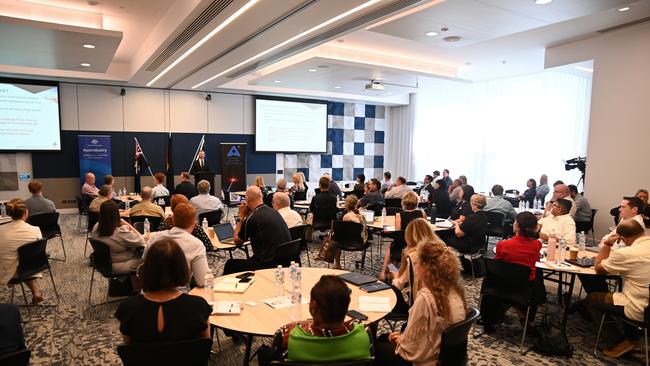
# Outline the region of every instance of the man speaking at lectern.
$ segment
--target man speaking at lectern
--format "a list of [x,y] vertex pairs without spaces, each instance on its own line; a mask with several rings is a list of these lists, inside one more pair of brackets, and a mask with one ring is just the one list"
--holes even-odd
[[198,173],[210,172],[210,170],[206,160],[205,159],[205,153],[203,150],[199,151],[198,158],[193,162],[191,174],[195,175]]

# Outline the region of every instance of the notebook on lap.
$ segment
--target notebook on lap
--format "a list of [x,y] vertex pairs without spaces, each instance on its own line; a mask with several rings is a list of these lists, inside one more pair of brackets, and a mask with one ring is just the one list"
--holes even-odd
[[343,274],[339,274],[338,277],[351,284],[358,286],[377,282],[377,279],[360,273],[354,272],[350,272]]
[[213,229],[220,243],[227,244],[234,244],[234,232],[232,226],[228,223],[221,224],[213,225]]

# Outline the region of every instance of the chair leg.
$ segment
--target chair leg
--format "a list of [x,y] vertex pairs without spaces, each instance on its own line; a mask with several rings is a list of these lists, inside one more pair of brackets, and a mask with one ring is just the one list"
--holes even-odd
[[11,286],[11,304],[15,303],[14,302],[14,301],[15,285]]
[[308,261],[308,266],[311,267],[310,258],[309,247],[307,243],[305,242],[306,253]]
[[361,268],[362,269],[363,269],[365,265],[366,251],[365,249],[362,253]]
[[22,281],[20,284],[24,300],[25,304],[25,305],[29,305],[28,301],[27,300],[26,294]]
[[[595,342],[594,347],[593,353],[596,358],[597,356],[597,347],[600,337],[602,329],[606,314],[603,314],[599,327],[597,335],[597,338]],[[646,356],[647,354],[647,336],[646,338]],[[646,333],[647,335],[647,331],[646,329]],[[646,360],[647,362],[647,357]]]
[[92,271],[90,284],[88,300],[89,305],[93,306],[92,305],[91,301],[92,289],[94,280],[94,276],[95,270],[93,267]]
[[649,366],[649,362],[648,345],[648,327],[644,328],[645,348],[645,354],[646,366]]
[[48,271],[49,273],[53,288],[55,293],[56,301],[57,301],[56,303],[57,307],[59,303],[59,295],[56,287],[55,282],[53,278],[53,274],[51,268]]
[[525,343],[525,338],[527,330],[528,320],[529,315],[530,311],[530,304],[527,308],[526,315],[522,337],[521,343],[520,347],[522,348],[522,352],[525,352],[525,347],[524,349]]
[[88,233],[86,236],[86,239],[84,247],[84,257],[86,257],[87,250],[88,244]]
[[471,268],[472,280],[473,281],[475,280],[474,263],[474,259],[471,255],[470,258],[470,264]]
[[65,261],[67,260],[67,256],[65,248],[64,241],[62,237],[62,235],[60,235],[61,245],[63,252],[63,261]]

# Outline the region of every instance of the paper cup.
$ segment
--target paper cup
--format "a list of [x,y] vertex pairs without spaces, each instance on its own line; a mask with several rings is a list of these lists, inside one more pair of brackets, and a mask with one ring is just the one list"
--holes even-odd
[[578,248],[572,247],[569,252],[570,260],[577,260],[578,255],[579,251]]

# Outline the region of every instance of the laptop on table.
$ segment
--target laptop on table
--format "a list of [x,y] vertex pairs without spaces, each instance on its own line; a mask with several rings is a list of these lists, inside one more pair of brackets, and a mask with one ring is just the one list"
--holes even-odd
[[213,226],[213,229],[220,243],[225,244],[230,244],[235,245],[234,238],[234,231],[230,223],[224,223],[218,224]]

